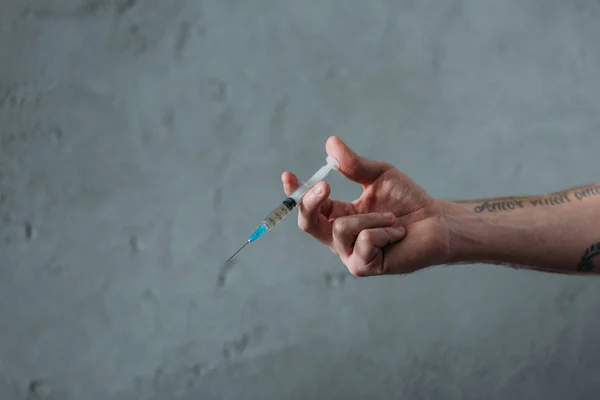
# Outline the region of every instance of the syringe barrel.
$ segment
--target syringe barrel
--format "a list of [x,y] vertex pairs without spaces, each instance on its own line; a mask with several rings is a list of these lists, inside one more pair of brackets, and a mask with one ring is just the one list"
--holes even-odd
[[318,183],[326,178],[330,171],[334,169],[337,170],[339,167],[339,162],[334,158],[328,155],[327,159],[327,164],[319,169],[310,179],[305,182],[301,183],[300,187],[294,192],[289,196],[298,204],[300,204],[305,194],[311,189]]
[[266,217],[263,222],[252,234],[249,239],[249,242],[253,242],[270,230],[288,215],[302,200],[305,194],[319,182],[325,179],[331,170],[339,168],[339,162],[334,158],[328,155],[327,160],[327,164],[319,169],[309,180],[301,184],[299,188],[287,198]]
[[292,198],[287,198],[277,207],[264,219],[262,224],[253,232],[249,239],[249,242],[253,242],[269,231],[277,224],[286,217],[294,209],[297,204]]
[[294,208],[297,204],[292,198],[287,198],[267,216],[264,220],[264,222],[269,230],[286,217]]

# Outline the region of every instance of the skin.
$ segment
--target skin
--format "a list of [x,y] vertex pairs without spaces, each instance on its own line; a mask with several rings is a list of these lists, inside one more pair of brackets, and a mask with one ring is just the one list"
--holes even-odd
[[[588,185],[539,196],[520,196],[489,199],[454,201],[432,198],[422,187],[389,163],[368,159],[357,154],[340,139],[334,136],[326,142],[326,152],[340,163],[339,172],[348,179],[362,186],[363,192],[356,200],[349,202],[329,199],[330,185],[321,181],[305,197],[299,206],[298,227],[326,246],[337,256],[353,275],[360,277],[391,274],[406,274],[434,265],[472,263],[486,263],[565,274],[600,272],[600,185]],[[284,192],[289,196],[298,186],[298,179],[292,172],[284,172],[282,177]]]

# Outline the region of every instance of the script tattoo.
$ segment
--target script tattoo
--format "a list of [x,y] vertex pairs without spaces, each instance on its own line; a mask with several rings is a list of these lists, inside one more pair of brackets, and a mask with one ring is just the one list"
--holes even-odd
[[574,197],[578,200],[582,200],[586,198],[600,195],[600,185],[595,185],[591,186],[577,189],[573,191]]
[[474,209],[476,213],[480,213],[484,211],[494,212],[501,211],[508,211],[513,210],[519,208],[524,208],[524,200],[504,200],[502,201],[486,201],[482,204],[478,206]]
[[485,200],[480,204],[474,207],[475,213],[490,212],[506,212],[531,206],[536,207],[550,207],[570,203],[574,201],[582,201],[588,198],[596,196],[600,196],[600,185],[593,185],[591,186],[581,187],[568,190],[539,197],[494,199]]
[[600,249],[600,242],[593,244],[587,248],[583,256],[577,266],[578,271],[583,272],[592,272],[596,266],[600,266]]
[[536,207],[539,206],[551,206],[563,204],[571,201],[568,193],[561,193],[557,195],[551,195],[543,197],[539,199],[533,199],[529,200],[529,203]]

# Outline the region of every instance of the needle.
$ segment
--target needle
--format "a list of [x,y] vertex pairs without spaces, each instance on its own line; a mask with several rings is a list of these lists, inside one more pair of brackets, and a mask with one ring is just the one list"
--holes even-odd
[[270,213],[250,236],[247,242],[229,258],[224,262],[223,267],[227,265],[236,255],[250,243],[254,242],[270,230],[287,216],[302,200],[306,193],[318,183],[324,180],[331,171],[339,169],[339,162],[334,158],[329,155],[326,159],[327,164],[320,168],[308,181],[301,183],[299,187],[285,199]]
[[230,258],[225,261],[224,265],[228,264],[238,253],[250,243],[250,241],[247,241],[242,247],[233,254]]

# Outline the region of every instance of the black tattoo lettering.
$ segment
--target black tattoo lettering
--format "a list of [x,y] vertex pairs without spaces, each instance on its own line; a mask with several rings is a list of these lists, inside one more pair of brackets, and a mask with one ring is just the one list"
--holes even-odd
[[582,201],[595,196],[600,196],[600,184],[590,186],[574,188],[561,192],[549,194],[545,196],[535,197],[496,199],[481,200],[482,204],[475,206],[474,210],[476,213],[489,212],[509,212],[516,209],[525,208],[525,204],[535,207],[551,207],[561,205],[575,201]]
[[505,211],[510,211],[519,208],[524,208],[523,200],[506,200],[502,201],[486,201],[482,204],[478,206],[474,209],[476,213],[481,213],[484,211],[492,212]]
[[551,206],[563,204],[566,202],[571,202],[570,197],[569,199],[568,193],[564,193],[556,195],[551,195],[538,199],[533,199],[529,201],[534,207],[541,206]]
[[592,245],[586,249],[584,254],[577,266],[578,271],[583,272],[590,272],[594,271],[595,267],[600,266],[600,242]]
[[598,185],[597,185],[589,187],[575,190],[574,195],[577,200],[583,200],[583,199],[591,197],[600,195],[600,186]]

